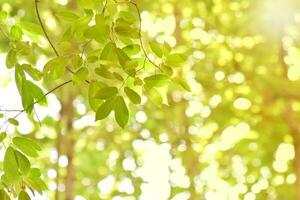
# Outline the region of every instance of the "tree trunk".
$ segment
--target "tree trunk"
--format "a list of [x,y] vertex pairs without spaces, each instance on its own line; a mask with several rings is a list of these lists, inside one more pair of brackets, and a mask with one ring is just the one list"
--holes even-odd
[[68,100],[67,100],[63,106],[64,106],[64,116],[61,116],[64,118],[66,125],[65,146],[66,144],[66,154],[68,161],[67,170],[65,178],[65,199],[68,200],[72,200],[73,198],[75,170],[73,161],[74,155],[74,149],[75,143],[73,131],[73,124],[72,126],[73,121],[74,111],[73,106],[73,102],[74,98],[72,94],[69,94]]

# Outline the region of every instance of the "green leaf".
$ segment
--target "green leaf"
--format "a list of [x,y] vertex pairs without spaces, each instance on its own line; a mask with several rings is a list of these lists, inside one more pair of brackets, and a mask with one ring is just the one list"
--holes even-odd
[[40,88],[36,85],[33,83],[29,81],[26,81],[26,83],[28,88],[28,92],[30,92],[32,96],[36,101],[38,103],[41,105],[47,105],[47,100],[45,95],[41,88]]
[[16,50],[12,49],[7,53],[6,62],[6,67],[9,69],[14,67],[17,63],[17,55]]
[[107,99],[117,94],[118,93],[118,89],[115,87],[106,87],[102,88],[96,93],[95,98],[100,99]]
[[160,93],[154,88],[149,88],[147,87],[145,88],[149,98],[155,105],[160,107],[163,101],[163,99]]
[[177,83],[179,83],[182,88],[189,92],[191,92],[191,89],[186,80],[182,78],[177,78],[175,79]]
[[42,191],[47,189],[47,186],[44,181],[40,178],[41,174],[39,169],[33,168],[31,168],[28,175],[24,177],[23,178],[23,179],[26,184],[27,185],[34,190],[38,191],[41,195],[42,193]]
[[23,79],[22,82],[22,90],[21,88],[22,94],[21,92],[22,104],[23,108],[25,109],[27,113],[31,113],[33,109],[34,102],[34,98],[31,92],[32,92],[27,80],[25,79]]
[[110,114],[114,107],[115,99],[115,97],[113,97],[109,99],[104,102],[98,109],[96,113],[96,121],[99,120],[101,120],[105,118]]
[[187,58],[188,57],[183,54],[171,54],[167,56],[166,63],[171,66],[178,67],[179,67],[183,64],[182,63],[186,61]]
[[10,200],[10,198],[8,194],[7,194],[5,190],[1,189],[3,190],[0,190],[0,199],[3,200]]
[[55,80],[63,76],[67,63],[67,61],[65,57],[55,57],[55,58],[48,61],[44,67],[43,73],[50,79]]
[[85,67],[81,67],[83,68],[78,69],[75,73],[73,77],[73,82],[78,83],[82,83],[86,80],[88,79],[89,72],[87,68]]
[[12,118],[9,118],[7,121],[11,124],[15,126],[18,126],[19,124],[19,123],[16,119]]
[[148,77],[144,78],[144,81],[148,87],[161,87],[165,86],[168,82],[168,80],[169,80],[167,76],[163,74],[155,74],[157,75],[152,75]]
[[0,135],[0,142],[1,142],[7,137],[7,133],[6,132],[2,132]]
[[6,23],[7,18],[8,14],[7,16],[7,12],[3,11],[0,11],[0,23]]
[[157,56],[161,58],[163,55],[163,51],[159,44],[156,43],[158,42],[152,41],[149,43],[151,49]]
[[25,72],[33,78],[33,80],[37,81],[41,80],[43,74],[42,73],[42,72],[34,68],[29,64],[22,64],[21,67]]
[[19,65],[17,65],[15,69],[15,80],[17,88],[18,88],[19,94],[22,94],[22,87],[23,79],[26,79],[25,74],[22,67]]
[[89,86],[88,96],[89,102],[89,104],[94,111],[98,111],[97,110],[102,102],[102,100],[96,99],[95,96],[99,90],[100,88],[104,87],[104,84],[100,82],[96,81],[92,81]]
[[31,157],[36,157],[38,156],[38,152],[41,151],[41,147],[34,141],[30,139],[23,137],[14,137],[13,140],[13,142],[22,152]]
[[116,47],[114,43],[110,42],[106,44],[103,49],[101,53],[100,58],[102,60],[115,60],[116,56]]
[[23,21],[20,24],[21,28],[26,31],[32,34],[37,35],[43,35],[43,32],[40,26],[37,24],[31,22],[27,22]]
[[22,30],[19,26],[15,25],[11,27],[10,32],[10,36],[11,40],[16,41],[18,41],[22,39],[22,34],[23,36]]
[[139,53],[141,49],[139,45],[131,44],[133,45],[128,45],[125,47],[121,49],[128,55],[135,55]]
[[128,56],[122,49],[118,48],[117,47],[117,52],[116,50],[117,55],[120,65],[124,67],[127,62],[131,60],[130,59]]
[[21,191],[18,196],[18,200],[30,200],[30,198],[28,194],[24,191]]
[[0,113],[0,119],[4,117],[4,114],[2,113]]
[[173,69],[170,67],[166,65],[162,65],[161,67],[162,71],[170,77],[173,75]]
[[126,94],[133,104],[140,104],[141,102],[141,98],[138,93],[135,92],[135,91],[128,87],[125,87],[124,90]]
[[22,174],[20,175],[25,175],[29,172],[30,168],[30,163],[26,156],[19,152],[20,151],[15,150],[14,152],[16,157],[20,173]]
[[117,72],[113,72],[113,76],[118,80],[120,81],[124,81],[123,77],[118,73]]
[[77,20],[78,18],[79,20],[79,16],[73,12],[67,11],[62,11],[55,14],[57,15],[57,16],[63,20],[72,22]]
[[114,77],[112,73],[103,66],[102,65],[99,69],[99,67],[95,69],[95,73],[98,75],[108,79],[113,79]]
[[125,126],[128,122],[129,117],[129,113],[125,102],[122,96],[117,96],[114,102],[114,104],[115,118],[120,127],[124,128]]
[[14,182],[18,180],[19,178],[18,165],[17,160],[15,155],[14,150],[12,147],[8,147],[6,150],[5,156],[4,157],[3,170],[9,182]]

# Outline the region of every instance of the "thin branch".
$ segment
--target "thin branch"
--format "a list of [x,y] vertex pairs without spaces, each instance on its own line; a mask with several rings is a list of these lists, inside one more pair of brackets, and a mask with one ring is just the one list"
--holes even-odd
[[[72,82],[72,80],[69,80],[57,86],[49,91],[41,98],[37,100],[30,105],[24,109],[22,110],[13,117],[11,118],[15,119],[21,115],[23,113],[29,108],[34,106],[36,104],[43,100],[44,98],[58,89]],[[7,120],[1,125],[0,130],[1,130],[4,125],[8,123],[8,120]]]
[[43,32],[48,41],[56,55],[57,56],[59,56],[59,54],[55,47],[51,41],[49,37],[42,21],[40,15],[38,7],[38,3],[40,2],[39,0],[35,0],[35,9],[38,19],[39,22]]
[[22,109],[0,109],[0,112],[18,112],[22,111]]
[[155,63],[150,59],[146,51],[143,43],[141,31],[142,27],[142,23],[141,14],[140,10],[137,4],[131,1],[128,2],[133,5],[135,8],[138,14],[139,22],[139,43],[140,41],[141,48],[143,52],[145,57],[146,57],[149,62],[161,71],[163,70]]
[[42,125],[42,124],[38,115],[34,107],[33,106],[33,110],[36,117],[39,123],[40,128]]
[[149,62],[154,66],[160,70],[162,73],[163,71],[160,66],[158,66],[155,62],[150,59],[144,46],[144,44],[142,38],[142,32],[141,34],[142,30],[141,31],[142,27],[142,24],[141,13],[139,8],[137,4],[134,2],[130,0],[128,1],[123,1],[121,2],[116,0],[112,0],[117,4],[122,4],[120,3],[126,4],[130,4],[134,6],[137,12],[138,16],[139,24],[139,29],[138,27],[139,31],[138,30],[139,38],[139,42],[144,55]]

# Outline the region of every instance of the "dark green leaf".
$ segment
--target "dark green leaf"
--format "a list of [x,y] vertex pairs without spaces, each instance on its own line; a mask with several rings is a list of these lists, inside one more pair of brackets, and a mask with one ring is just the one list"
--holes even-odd
[[133,104],[140,104],[141,102],[141,98],[138,93],[135,92],[135,91],[128,87],[125,87],[124,90],[126,94]]
[[118,93],[118,89],[115,87],[106,87],[102,88],[96,93],[95,98],[100,99],[107,99],[117,94]]
[[10,200],[10,198],[6,192],[6,191],[2,189],[1,191],[0,189],[0,199],[3,200]]
[[28,194],[24,191],[21,191],[18,196],[18,200],[30,200],[30,198]]
[[120,127],[124,128],[125,126],[128,122],[129,117],[129,113],[125,102],[122,96],[117,96],[114,102],[114,104],[115,118]]
[[7,121],[11,124],[15,126],[18,126],[19,124],[19,123],[16,119],[12,118],[9,118]]
[[114,107],[115,99],[115,97],[113,97],[109,99],[104,102],[98,109],[96,113],[96,121],[99,120],[101,120],[105,118],[110,114]]
[[2,132],[0,135],[0,142],[1,142],[7,137],[7,133],[6,132]]

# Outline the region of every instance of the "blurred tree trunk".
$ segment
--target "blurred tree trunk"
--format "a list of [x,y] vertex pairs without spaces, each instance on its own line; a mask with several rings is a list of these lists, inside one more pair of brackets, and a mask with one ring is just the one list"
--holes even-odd
[[74,148],[75,142],[74,138],[73,121],[74,112],[73,103],[74,97],[73,95],[69,93],[68,100],[64,103],[63,107],[64,111],[64,116],[61,117],[64,118],[66,124],[65,137],[65,142],[66,154],[68,161],[67,169],[65,179],[65,199],[68,200],[72,200],[73,198],[75,170],[73,161],[74,155]]
[[[297,120],[293,110],[292,105],[293,99],[287,98],[286,99],[287,104],[285,110],[284,117],[288,125],[290,130],[290,134],[292,138],[295,155],[293,163],[294,163],[294,172],[296,176],[296,200],[300,200],[300,156],[299,129],[298,120]],[[287,53],[284,48],[282,41],[282,36],[281,34],[280,40],[279,59],[281,64],[283,68],[284,75],[284,79],[286,79],[286,81],[289,81],[288,76],[287,78],[288,70],[289,66],[285,63],[284,59]]]
[[[59,158],[61,154],[61,147],[62,141],[60,125],[58,122],[56,128],[57,135],[56,140],[56,145],[55,143],[57,154],[57,158]],[[60,169],[58,161],[57,161],[55,165],[55,169],[57,173],[57,175],[55,181],[56,185],[55,196],[55,200],[59,200],[60,194],[58,187],[60,183]],[[62,111],[64,110],[61,110],[61,116],[63,116],[63,112]]]

